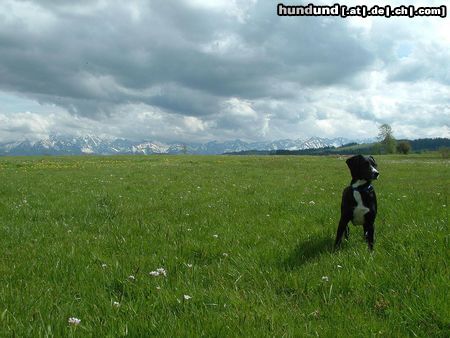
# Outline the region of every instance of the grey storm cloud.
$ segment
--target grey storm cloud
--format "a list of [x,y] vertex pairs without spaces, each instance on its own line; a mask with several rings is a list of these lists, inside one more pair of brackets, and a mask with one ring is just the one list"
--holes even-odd
[[144,103],[184,115],[202,116],[216,113],[220,102],[230,97],[254,99],[287,95],[273,84],[292,83],[300,86],[325,86],[342,82],[370,65],[374,58],[351,34],[343,21],[326,18],[307,18],[301,21],[296,18],[280,18],[275,16],[275,4],[270,2],[258,3],[257,11],[250,13],[246,22],[237,22],[223,13],[207,11],[182,1],[156,1],[147,2],[129,2],[133,5],[118,1],[101,2],[89,1],[74,3],[47,1],[23,1],[24,10],[38,10],[37,19],[20,17],[18,13],[0,23],[0,89],[8,91],[19,92],[43,102],[59,105],[79,115],[94,116],[98,114],[106,114],[119,104]]

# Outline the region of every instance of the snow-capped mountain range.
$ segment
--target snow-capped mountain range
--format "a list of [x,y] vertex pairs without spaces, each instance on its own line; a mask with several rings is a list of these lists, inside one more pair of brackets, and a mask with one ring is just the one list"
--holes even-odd
[[66,136],[57,135],[36,141],[25,140],[5,143],[0,143],[0,155],[75,155],[88,154],[103,155],[126,154],[180,154],[184,153],[193,154],[219,154],[249,150],[298,150],[316,148],[328,147],[332,146],[336,147],[353,142],[363,143],[360,141],[351,140],[344,138],[336,138],[330,139],[326,138],[314,137],[303,139],[292,140],[288,139],[268,142],[246,142],[239,140],[221,142],[213,141],[205,143],[165,143],[154,141],[134,141],[118,138],[104,138],[89,135],[80,137]]

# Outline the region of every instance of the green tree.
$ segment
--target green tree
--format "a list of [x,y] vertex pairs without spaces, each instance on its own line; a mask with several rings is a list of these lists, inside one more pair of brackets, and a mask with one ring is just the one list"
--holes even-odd
[[408,154],[411,150],[411,144],[407,141],[399,141],[397,145],[397,152],[403,154]]
[[386,153],[390,154],[395,153],[396,147],[396,141],[393,135],[392,129],[390,125],[388,124],[382,124],[379,128],[379,133],[378,138],[380,142],[380,144],[385,153]]

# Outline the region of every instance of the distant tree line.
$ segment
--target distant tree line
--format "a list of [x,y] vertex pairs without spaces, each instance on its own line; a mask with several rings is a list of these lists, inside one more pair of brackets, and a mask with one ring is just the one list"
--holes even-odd
[[[340,147],[326,147],[314,149],[292,150],[251,150],[238,152],[226,153],[232,155],[333,155],[340,154],[344,155],[363,154],[386,154],[385,150],[381,148],[382,146],[379,142],[370,144],[359,145],[355,143],[344,145]],[[407,153],[412,152],[417,153],[431,151],[440,151],[444,158],[446,153],[448,158],[450,146],[450,138],[425,138],[427,139],[407,140],[402,140],[396,141],[395,150],[399,153]],[[407,147],[404,151],[400,148]]]
[[450,151],[450,139],[446,138],[429,138],[413,140],[396,140],[393,134],[392,127],[388,124],[382,124],[379,128],[378,142],[370,144],[360,145],[354,142],[338,147],[329,147],[305,149],[301,150],[262,150],[264,151],[253,150],[229,153],[226,154],[249,155],[329,155],[336,154],[349,155],[365,153],[368,154],[392,154],[397,153],[406,155],[412,151],[416,152],[435,151],[439,150],[441,154],[444,158],[448,158]]
[[392,154],[394,153],[407,154],[411,152],[434,151],[439,150],[445,158],[445,154],[449,152],[450,144],[450,139],[446,138],[427,138],[415,140],[401,140],[397,141],[393,135],[392,128],[387,124],[382,124],[379,129],[378,143],[374,144],[373,149],[373,153],[383,154]]

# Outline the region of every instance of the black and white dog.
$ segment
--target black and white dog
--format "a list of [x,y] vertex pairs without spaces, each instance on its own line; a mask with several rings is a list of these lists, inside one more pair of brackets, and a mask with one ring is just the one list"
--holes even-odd
[[377,211],[377,204],[376,195],[373,187],[371,181],[378,178],[379,174],[375,160],[372,156],[367,156],[357,155],[350,158],[346,161],[352,176],[352,180],[349,186],[344,189],[342,197],[341,210],[341,214],[334,247],[338,248],[341,243],[343,235],[348,239],[349,235],[349,229],[348,224],[350,220],[355,225],[363,225],[364,232],[364,236],[370,250],[373,250],[374,240],[374,223]]

